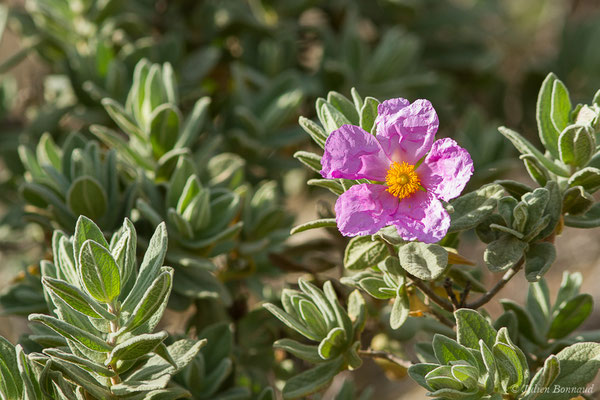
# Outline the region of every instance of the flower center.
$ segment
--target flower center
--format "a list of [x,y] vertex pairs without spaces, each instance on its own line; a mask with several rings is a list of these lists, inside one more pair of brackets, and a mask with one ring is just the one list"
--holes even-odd
[[420,188],[420,179],[414,170],[415,166],[404,162],[401,163],[397,162],[393,162],[387,172],[386,179],[387,191],[400,199],[410,196]]

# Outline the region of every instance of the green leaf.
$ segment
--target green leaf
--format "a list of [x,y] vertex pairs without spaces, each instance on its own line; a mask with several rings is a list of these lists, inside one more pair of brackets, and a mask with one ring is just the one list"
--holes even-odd
[[311,363],[319,363],[323,361],[323,358],[319,355],[318,346],[313,345],[309,345],[303,344],[291,339],[283,338],[285,339],[280,339],[274,342],[273,347],[276,348],[282,349],[299,358],[303,360],[307,361]]
[[543,276],[548,270],[556,258],[556,250],[554,245],[549,242],[538,242],[531,244],[525,254],[526,259],[525,262],[525,273],[526,277],[529,282],[536,282],[543,277]]
[[321,339],[294,317],[273,304],[267,303],[263,305],[263,306],[276,317],[285,324],[289,327],[293,329],[307,338],[316,341],[320,341]]
[[578,294],[583,281],[583,277],[580,272],[570,273],[568,271],[564,271],[562,279],[561,284],[559,288],[553,308],[553,313],[557,311],[563,304]]
[[540,369],[532,379],[527,389],[524,394],[523,400],[534,400],[539,398],[544,391],[549,391],[552,384],[560,373],[560,367],[559,362],[556,356],[552,355],[545,360],[543,368]]
[[307,327],[313,331],[317,337],[323,338],[327,335],[328,331],[326,322],[322,314],[316,306],[311,302],[302,298],[299,302],[298,306],[301,316]]
[[[547,158],[536,148],[528,141],[518,133],[505,127],[499,127],[498,129],[500,133],[510,140],[513,144],[522,154],[526,155],[530,154],[545,168],[551,172],[559,176],[566,177],[570,177],[569,171],[551,161]],[[558,149],[555,158],[559,159]]]
[[359,236],[350,240],[350,241],[346,247],[344,255],[344,267],[350,270],[360,270],[377,265],[379,262],[384,260],[388,255],[387,249],[383,243],[372,240],[371,236]]
[[311,152],[303,151],[298,151],[294,153],[294,158],[298,159],[298,160],[311,169],[315,172],[320,172],[322,168],[321,161],[321,156]]
[[307,222],[302,224],[295,227],[290,231],[290,235],[291,235],[309,230],[314,229],[325,227],[337,227],[335,218],[323,218],[325,219],[320,219]]
[[[545,147],[555,159],[559,159],[559,155],[557,142],[560,131],[556,129],[552,117],[553,115],[552,110],[554,81],[557,81],[557,77],[553,73],[549,73],[543,82],[539,92],[536,108],[536,116],[538,128],[538,131],[541,141]],[[557,104],[556,110],[559,112],[563,110]]]
[[325,102],[321,106],[319,115],[323,126],[328,134],[339,128],[343,125],[350,124],[350,121],[339,111],[330,104]]
[[595,139],[591,130],[586,126],[570,125],[559,135],[559,152],[561,161],[567,164],[580,167],[585,165],[591,158],[595,151]]
[[124,361],[135,360],[146,355],[151,352],[168,337],[168,333],[165,330],[154,334],[143,334],[135,336],[115,346],[108,356],[105,362],[105,365],[109,365],[116,361]]
[[101,102],[107,112],[113,120],[123,131],[125,133],[138,139],[143,143],[146,141],[145,135],[139,126],[123,108],[122,106],[115,101],[109,98],[104,98]]
[[343,327],[347,338],[350,339],[353,335],[353,327],[352,322],[346,311],[340,305],[335,291],[331,282],[332,281],[326,281],[323,285],[323,290],[326,297],[330,305],[334,312],[338,326]]
[[515,349],[509,345],[502,343],[496,343],[492,349],[497,365],[503,390],[507,392],[518,393],[520,389],[525,382],[524,370],[529,367],[522,365]]
[[550,221],[548,224],[535,238],[544,239],[553,234],[562,216],[561,199],[561,191],[556,181],[551,180],[547,182],[544,188],[548,190],[549,196],[548,202],[543,214],[550,217]]
[[163,104],[153,110],[153,111],[150,117],[150,135],[149,137],[154,157],[158,159],[167,152],[173,149],[178,138],[180,122],[180,112],[173,104]]
[[559,360],[560,372],[552,384],[552,388],[560,388],[555,394],[553,389],[548,393],[542,393],[536,400],[568,400],[578,394],[568,390],[570,388],[579,388],[584,389],[586,385],[592,381],[600,368],[600,344],[596,343],[585,342],[572,345],[564,349],[555,356]]
[[565,225],[572,227],[581,228],[588,228],[586,229],[594,228],[600,226],[600,203],[595,203],[585,214],[574,216],[566,215],[564,218]]
[[23,383],[23,400],[36,400],[42,398],[40,389],[39,384],[35,379],[32,369],[26,354],[25,354],[21,345],[20,344],[15,347],[17,363],[19,373],[20,377]]
[[595,200],[592,195],[588,193],[580,186],[576,186],[570,188],[565,191],[563,198],[563,202],[562,206],[563,212],[568,213],[571,215],[579,215],[584,214],[592,207],[595,202]]
[[412,242],[400,247],[399,254],[400,263],[405,270],[420,279],[428,281],[436,279],[443,274],[448,264],[448,252],[442,247],[435,244],[428,244],[417,242]]
[[409,367],[408,372],[409,376],[420,385],[428,390],[433,391],[433,388],[430,387],[425,379],[426,375],[440,366],[438,364],[424,363],[418,363],[420,364],[415,364]]
[[94,318],[103,318],[107,320],[114,320],[116,317],[99,304],[92,298],[74,286],[69,284],[66,282],[48,277],[43,277],[42,280],[43,285],[49,290],[62,299],[75,310],[87,316]]
[[353,290],[350,294],[348,298],[348,306],[347,304],[348,315],[352,322],[353,323],[355,336],[361,335],[360,334],[364,328],[366,320],[367,315],[366,306],[365,300],[358,290]]
[[29,320],[40,322],[51,328],[62,336],[70,340],[77,342],[91,350],[99,352],[106,352],[111,351],[113,347],[100,338],[90,333],[68,323],[47,315],[39,314],[29,314]]
[[531,178],[541,186],[543,186],[551,179],[549,173],[535,157],[529,154],[525,155],[521,155],[519,158],[523,160],[526,169]]
[[58,171],[62,170],[62,152],[58,146],[54,142],[51,135],[46,131],[40,138],[40,140],[36,148],[36,152],[37,160],[41,166],[45,165],[54,167],[54,169]]
[[56,358],[81,367],[87,371],[94,372],[102,376],[109,377],[115,376],[115,372],[86,358],[80,357],[71,353],[68,353],[56,348],[48,348],[43,350],[44,353],[54,358]]
[[466,230],[474,228],[486,218],[493,213],[498,201],[502,196],[504,191],[503,187],[497,184],[484,185],[479,189],[464,195],[452,201],[451,204],[455,211],[451,215],[451,225],[448,232],[453,232]]
[[556,132],[562,132],[566,128],[569,123],[572,106],[570,100],[568,91],[564,84],[560,80],[556,79],[553,83],[552,91],[551,114],[551,118]]
[[541,345],[546,345],[545,337],[540,333],[531,316],[524,308],[514,301],[507,299],[501,299],[500,302],[505,311],[513,311],[517,317],[519,329],[521,334],[534,343]]
[[514,236],[510,235],[502,235],[500,238],[490,243],[486,248],[484,255],[484,260],[489,269],[494,272],[503,271],[516,265],[522,257],[528,245]]
[[499,329],[505,327],[511,337],[519,337],[519,328],[518,319],[516,313],[512,310],[510,310],[505,312],[498,317],[494,323],[494,328]]
[[334,91],[330,91],[327,97],[327,101],[337,109],[349,120],[352,125],[359,125],[359,115],[357,110],[353,103],[344,96]]
[[200,133],[201,129],[208,114],[209,108],[211,101],[210,97],[202,97],[195,103],[192,111],[183,123],[181,134],[177,140],[174,148],[187,148],[193,146],[194,142]]
[[533,191],[531,187],[523,183],[511,180],[496,180],[495,183],[500,185],[512,196],[516,198],[520,198],[526,193]]
[[406,321],[409,315],[410,307],[409,299],[404,285],[398,288],[396,297],[394,301],[390,315],[390,324],[391,328],[395,330],[400,328]]
[[67,204],[70,210],[76,215],[84,215],[93,220],[97,220],[103,216],[107,211],[108,203],[107,195],[100,183],[95,178],[87,176],[81,176],[72,183],[67,194]]
[[14,346],[7,340],[4,337],[0,336],[0,375],[2,378],[0,381],[1,394],[6,395],[5,399],[20,398],[23,387],[22,381],[18,375],[18,368],[17,357]]
[[353,102],[353,103],[356,109],[359,110],[361,109],[364,102],[362,98],[358,92],[355,87],[352,87],[350,93],[351,91],[351,95]]
[[476,388],[478,383],[479,373],[478,368],[474,366],[460,365],[453,365],[451,368],[452,375],[455,379],[459,381],[465,386],[467,390],[472,390]]
[[335,313],[330,303],[324,294],[322,290],[321,290],[311,283],[306,281],[303,279],[298,279],[298,283],[302,291],[310,297],[310,298],[318,308],[320,313],[322,314],[325,319],[327,326],[327,331],[336,325],[336,318]]
[[593,307],[593,297],[588,294],[579,294],[561,305],[550,326],[547,337],[553,339],[557,339],[565,337],[578,327],[588,318],[592,311]]
[[[460,392],[463,388],[462,383],[455,379],[452,375],[452,367],[448,365],[442,365],[427,374],[425,378],[428,385],[433,388],[437,392],[434,392],[436,397],[442,395],[441,393],[447,393],[448,391],[461,393]],[[446,398],[445,396],[441,398]]]
[[160,269],[163,264],[167,249],[167,231],[164,222],[158,225],[150,241],[139,270],[137,279],[132,289],[122,305],[122,310],[130,312],[135,308],[143,296],[147,289],[151,284],[159,273]]
[[79,258],[79,272],[82,282],[90,295],[99,301],[106,303],[111,303],[120,295],[120,277],[119,268],[108,249],[90,239],[85,241],[82,246]]
[[439,334],[435,334],[433,340],[433,349],[436,357],[440,364],[444,365],[448,365],[453,361],[465,361],[470,365],[477,366],[477,362],[474,356],[467,348],[446,336]]
[[545,280],[541,279],[539,281],[529,285],[526,302],[526,308],[536,325],[541,328],[541,332],[546,332],[550,317],[551,309],[550,296],[548,287]]
[[336,327],[329,332],[323,339],[320,343],[318,347],[318,352],[321,358],[326,360],[335,357],[339,354],[340,349],[346,341],[346,336],[344,330],[340,327]]
[[510,365],[516,370],[516,382],[512,383],[509,382],[508,390],[513,393],[520,391],[524,384],[528,383],[529,377],[529,369],[525,355],[519,348],[515,346],[508,334],[508,330],[505,328],[500,328],[496,339],[496,343],[491,351],[494,353],[502,381],[502,373],[503,367]]
[[276,400],[275,392],[274,391],[271,387],[268,387],[262,390],[257,399],[258,400]]
[[375,134],[375,120],[378,114],[378,109],[379,101],[372,97],[365,97],[363,105],[360,111],[360,127],[366,131],[370,133]]
[[475,310],[467,309],[459,309],[454,312],[456,320],[457,339],[459,344],[474,349],[479,349],[480,347],[479,341],[482,340],[490,349],[495,343],[497,332],[484,317]]
[[75,259],[79,259],[80,252],[83,245],[86,240],[91,239],[108,249],[109,245],[99,227],[91,220],[85,216],[81,215],[77,221],[73,238],[74,241],[73,246]]
[[93,134],[105,144],[109,147],[118,150],[119,155],[124,158],[130,163],[135,166],[139,166],[147,170],[154,171],[155,167],[153,161],[144,157],[134,150],[130,144],[121,137],[118,133],[103,126],[95,125],[91,125],[89,131]]
[[171,291],[173,280],[173,269],[171,267],[164,272],[162,272],[153,282],[151,286],[147,289],[142,298],[132,313],[130,318],[123,326],[120,331],[124,332],[131,331],[140,326],[156,314],[167,299]]
[[571,187],[580,186],[584,188],[586,192],[593,194],[595,192],[600,189],[600,169],[592,167],[588,167],[580,170],[576,172],[569,178],[568,182],[568,186]]
[[496,361],[492,352],[490,348],[491,346],[488,347],[483,340],[479,340],[479,346],[480,352],[485,369],[487,373],[486,386],[486,390],[490,391],[494,390],[497,374],[498,373],[497,368]]
[[382,278],[373,276],[369,276],[359,280],[358,285],[365,291],[373,297],[379,299],[385,300],[396,297],[395,293],[391,293],[381,289],[389,289],[387,284]]
[[311,179],[307,181],[308,185],[312,186],[316,186],[328,189],[330,191],[338,196],[345,192],[345,187],[341,184],[339,180],[327,179]]
[[340,370],[344,362],[342,357],[334,358],[300,374],[293,377],[287,381],[283,391],[283,395],[284,399],[292,399],[303,398],[322,389],[330,383],[331,381]]
[[316,143],[322,148],[324,148],[327,138],[327,134],[318,124],[311,120],[307,118],[301,116],[299,119],[299,124],[305,132],[309,134],[309,135],[313,140]]
[[204,339],[199,341],[190,339],[181,339],[172,344],[167,347],[168,352],[177,365],[177,368],[173,367],[169,361],[165,360],[163,356],[157,354],[151,357],[145,365],[134,372],[127,379],[131,381],[151,381],[165,375],[175,374],[180,371],[195,358],[202,347],[208,342]]

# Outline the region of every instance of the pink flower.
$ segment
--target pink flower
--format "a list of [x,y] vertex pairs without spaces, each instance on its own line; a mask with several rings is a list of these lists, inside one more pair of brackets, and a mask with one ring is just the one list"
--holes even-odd
[[385,101],[378,106],[378,115],[376,122],[377,137],[356,126],[344,125],[330,134],[326,142],[321,174],[325,178],[366,179],[371,182],[354,185],[339,197],[335,206],[337,227],[344,236],[368,235],[375,233],[385,226],[392,225],[396,227],[401,237],[406,240],[417,240],[428,243],[437,242],[445,236],[450,225],[450,217],[439,200],[447,201],[460,195],[473,172],[473,164],[469,153],[450,138],[434,140],[439,124],[437,115],[429,100],[417,100],[411,104],[407,99],[398,98]]

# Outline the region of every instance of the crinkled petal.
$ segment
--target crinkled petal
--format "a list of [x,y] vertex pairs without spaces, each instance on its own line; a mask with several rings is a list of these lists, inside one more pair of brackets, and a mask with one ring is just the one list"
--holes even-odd
[[439,241],[445,237],[450,225],[450,217],[440,201],[431,193],[422,191],[418,191],[408,198],[401,200],[396,212],[392,217],[391,223],[396,227],[401,237],[407,241],[418,240],[425,243],[434,243]]
[[359,127],[351,125],[344,125],[332,132],[328,138],[325,145],[325,151],[321,161],[322,167],[321,175],[325,178],[363,179],[363,178],[380,181],[384,181],[389,166],[391,162],[386,156],[376,138]]
[[430,152],[427,156],[422,164],[418,167],[417,172],[423,186],[437,197],[445,201],[458,197],[474,172],[473,162],[468,152],[457,144],[453,139],[447,138],[437,140],[434,144]]
[[341,195],[339,197],[335,205],[336,220],[339,231],[346,236],[353,236],[374,234],[382,228],[390,224],[390,218],[395,213],[398,206],[398,199],[386,191],[386,186],[377,184],[360,184],[353,186]]
[[384,151],[392,161],[400,162],[404,161],[414,165],[428,152],[432,145],[439,125],[438,115],[429,100],[420,99],[410,103],[405,99],[399,98],[385,101],[378,106],[378,115],[376,119],[377,137]]

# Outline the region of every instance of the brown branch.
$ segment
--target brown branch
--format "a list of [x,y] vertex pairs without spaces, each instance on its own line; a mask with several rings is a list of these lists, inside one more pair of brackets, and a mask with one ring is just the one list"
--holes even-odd
[[407,277],[412,280],[413,285],[423,292],[426,296],[443,309],[450,312],[454,312],[454,308],[452,304],[438,295],[433,289],[424,282],[418,278],[407,272]]
[[451,301],[453,306],[454,311],[455,310],[459,308],[459,302],[453,290],[453,284],[451,278],[446,278],[443,285],[448,297]]
[[378,351],[370,349],[365,350],[359,350],[358,353],[360,356],[368,358],[375,358],[384,359],[400,366],[407,369],[413,364],[411,362],[400,358],[388,352],[384,351]]
[[461,308],[465,307],[467,298],[470,292],[471,288],[471,281],[467,281],[463,290],[460,297],[459,308]]
[[440,322],[445,325],[452,329],[454,329],[455,325],[455,323],[448,318],[446,317],[435,309],[430,307],[428,311],[431,314]]
[[495,286],[479,298],[471,303],[465,305],[466,308],[477,309],[488,303],[522,268],[525,260],[523,256],[518,262],[505,273],[501,280],[497,282]]

